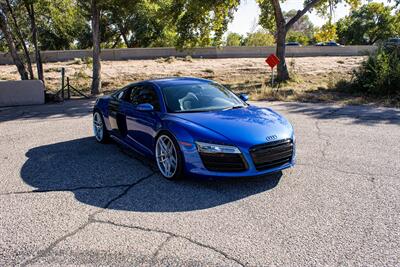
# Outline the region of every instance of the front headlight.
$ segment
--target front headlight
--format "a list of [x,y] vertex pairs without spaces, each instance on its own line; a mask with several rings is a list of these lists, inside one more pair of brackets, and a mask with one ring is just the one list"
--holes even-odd
[[237,147],[233,146],[222,145],[216,144],[206,143],[200,142],[196,142],[197,148],[199,152],[204,153],[221,153],[234,154],[238,154],[242,153],[240,151]]

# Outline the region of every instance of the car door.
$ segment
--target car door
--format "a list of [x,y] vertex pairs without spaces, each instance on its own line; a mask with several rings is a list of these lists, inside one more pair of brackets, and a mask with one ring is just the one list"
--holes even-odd
[[[157,126],[162,124],[159,117],[160,107],[160,99],[155,89],[150,84],[144,84],[133,87],[130,96],[129,104],[123,106],[123,110],[126,116],[127,134],[127,141],[133,145],[137,149],[149,155],[153,155],[154,138],[157,132]],[[142,111],[135,108],[140,104],[146,104],[150,104],[154,107],[154,111]]]
[[125,115],[122,111],[121,108],[126,100],[127,96],[129,96],[130,92],[130,88],[125,88],[113,95],[111,97],[108,108],[109,110],[109,119],[111,130],[111,134],[118,137],[122,139],[125,138],[127,132],[126,125],[126,120]]

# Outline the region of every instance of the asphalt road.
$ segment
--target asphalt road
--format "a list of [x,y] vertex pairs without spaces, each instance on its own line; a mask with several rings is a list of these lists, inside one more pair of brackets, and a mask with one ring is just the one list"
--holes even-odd
[[294,168],[275,175],[260,178],[222,181],[206,181],[190,180],[171,182],[162,179],[150,162],[114,144],[98,145],[91,136],[91,102],[77,101],[38,107],[0,108],[0,266],[22,265],[139,265],[264,266],[268,265],[323,266],[400,266],[400,110],[362,106],[341,108],[334,105],[267,102],[256,104],[268,106],[287,116],[294,126],[297,135],[298,163]]

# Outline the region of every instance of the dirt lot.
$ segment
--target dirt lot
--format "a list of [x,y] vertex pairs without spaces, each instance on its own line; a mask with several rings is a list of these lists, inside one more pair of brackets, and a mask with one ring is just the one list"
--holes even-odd
[[[238,92],[246,92],[251,94],[252,99],[256,100],[263,99],[272,99],[286,101],[319,101],[338,102],[354,104],[376,102],[375,99],[367,99],[362,96],[348,94],[340,85],[342,81],[350,81],[352,70],[358,66],[364,57],[306,57],[304,58],[288,58],[287,62],[293,81],[280,85],[278,89],[273,90],[264,84],[270,79],[270,71],[266,66],[262,58],[222,59],[163,58],[152,60],[104,61],[102,66],[103,82],[103,88],[106,93],[114,90],[128,83],[145,79],[173,76],[193,76],[213,79],[225,85]],[[60,89],[60,68],[65,66],[67,76],[71,77],[72,85],[87,92],[90,87],[92,66],[89,60],[76,59],[74,61],[44,64],[47,88],[54,91]],[[0,66],[0,80],[14,80],[19,78],[15,66]],[[386,104],[390,105],[390,101],[378,100],[379,104]]]

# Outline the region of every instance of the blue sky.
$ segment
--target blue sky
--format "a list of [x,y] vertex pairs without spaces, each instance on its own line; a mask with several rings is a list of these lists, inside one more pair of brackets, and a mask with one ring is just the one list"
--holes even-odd
[[[241,34],[245,34],[251,30],[257,19],[260,11],[256,2],[256,0],[243,0],[238,10],[235,15],[233,22],[229,26],[228,31],[232,32],[236,32]],[[283,10],[286,11],[293,9],[297,10],[302,8],[304,0],[286,0],[282,5]],[[335,10],[334,17],[334,21],[335,21],[345,16],[349,13],[349,9],[347,5],[341,3]],[[310,14],[309,12],[308,14],[311,20],[316,26],[320,26],[324,23],[326,19],[320,17],[313,12]],[[385,0],[372,1],[375,2],[382,2],[387,3],[387,1]],[[368,1],[364,0],[363,2],[365,3]]]

